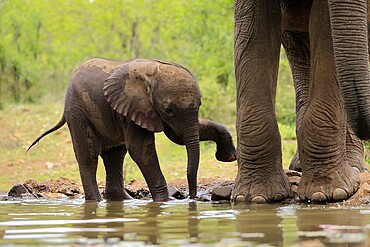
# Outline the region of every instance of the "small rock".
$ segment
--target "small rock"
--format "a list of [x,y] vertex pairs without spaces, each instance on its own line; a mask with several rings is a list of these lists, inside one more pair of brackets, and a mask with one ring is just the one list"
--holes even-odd
[[148,189],[144,188],[140,188],[142,189],[137,190],[133,197],[137,199],[142,199],[151,198],[151,195]]
[[66,195],[62,193],[55,193],[47,192],[44,192],[37,194],[41,196],[41,197],[48,198],[56,199],[57,198],[67,198],[67,195]]
[[221,186],[229,186],[233,187],[234,185],[234,181],[227,180],[229,181],[225,181],[221,183]]
[[297,194],[298,188],[298,186],[294,184],[292,184],[291,187],[291,191],[296,194]]
[[296,176],[301,177],[302,175],[302,173],[294,170],[284,170],[286,174],[288,177],[288,178],[294,176]]
[[363,191],[369,194],[370,194],[370,185],[366,182],[362,184],[362,187]]
[[290,176],[292,177],[288,177],[288,181],[293,185],[299,185],[299,183],[301,179],[301,177],[299,176]]
[[[134,198],[135,198],[136,191],[134,190],[133,189],[131,185],[125,185],[124,188],[129,195]],[[103,195],[104,193],[104,188],[103,190]]]
[[169,195],[170,197],[174,197],[176,199],[185,199],[186,197],[185,195],[174,186],[169,186],[168,189]]
[[23,193],[24,194],[30,194],[28,190],[27,190],[23,184],[18,184],[14,185],[10,190],[9,189],[8,196],[17,197],[21,197]]
[[169,196],[173,196],[175,194],[179,192],[177,188],[174,186],[168,186],[168,190]]
[[212,201],[229,200],[230,200],[232,189],[232,187],[230,186],[219,186],[221,187],[216,187],[212,190],[211,199]]
[[31,193],[37,193],[38,191],[38,183],[37,181],[33,179],[28,179],[30,180],[25,181],[25,183],[23,184],[26,189]]
[[212,200],[210,196],[206,194],[203,194],[197,197],[199,198],[196,200],[204,202],[208,202]]

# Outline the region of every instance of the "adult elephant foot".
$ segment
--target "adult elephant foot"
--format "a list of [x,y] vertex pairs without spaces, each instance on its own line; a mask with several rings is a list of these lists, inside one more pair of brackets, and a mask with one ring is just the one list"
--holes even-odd
[[234,190],[233,189],[232,201],[235,203],[245,203],[262,204],[278,202],[282,201],[290,196],[290,188],[289,183],[287,177],[282,170],[279,174],[272,174],[272,176],[259,176],[241,175],[239,172],[236,178]]
[[303,172],[302,177],[299,184],[298,190],[298,194],[301,201],[306,202],[311,202],[318,203],[338,201],[346,200],[354,194],[358,190],[360,182],[359,173],[358,169],[356,169],[347,164],[345,164],[332,171],[328,171],[324,174],[320,174],[316,172]]

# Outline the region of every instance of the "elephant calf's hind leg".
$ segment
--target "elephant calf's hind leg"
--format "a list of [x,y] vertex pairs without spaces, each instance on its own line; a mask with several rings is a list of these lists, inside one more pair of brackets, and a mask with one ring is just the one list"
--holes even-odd
[[118,146],[120,147],[115,147],[103,152],[102,152],[101,156],[104,162],[106,173],[106,181],[105,196],[106,200],[119,201],[133,198],[126,192],[124,188],[123,173],[123,163],[124,157],[127,151],[124,146]]
[[94,132],[83,120],[79,120],[77,116],[71,120],[67,122],[71,135],[75,154],[79,167],[80,174],[85,196],[85,201],[101,201],[102,199],[98,187],[96,179],[96,175],[98,163],[98,157],[100,150],[99,142]]

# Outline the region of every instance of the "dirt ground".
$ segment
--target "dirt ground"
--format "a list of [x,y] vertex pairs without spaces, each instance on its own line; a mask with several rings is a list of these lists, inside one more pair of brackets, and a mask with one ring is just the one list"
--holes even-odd
[[[60,178],[41,182],[30,179],[21,184],[14,185],[9,191],[7,196],[3,197],[2,200],[7,200],[13,197],[25,197],[48,198],[83,198],[83,189],[80,181],[64,178]],[[231,179],[224,179],[216,176],[212,178],[198,178],[198,200],[203,201],[229,201],[234,184]],[[361,182],[359,190],[349,199],[345,201],[336,203],[348,205],[357,205],[370,204],[370,173],[360,173]],[[145,182],[138,180],[132,180],[124,187],[134,199],[150,199],[150,194],[147,186]],[[168,180],[168,185],[170,196],[176,199],[184,199],[188,196],[187,183],[186,179]],[[285,170],[289,179],[294,198],[301,177],[301,173],[295,171]],[[104,198],[104,182],[99,182],[99,188]],[[293,198],[285,201],[287,203],[292,203],[296,202]]]

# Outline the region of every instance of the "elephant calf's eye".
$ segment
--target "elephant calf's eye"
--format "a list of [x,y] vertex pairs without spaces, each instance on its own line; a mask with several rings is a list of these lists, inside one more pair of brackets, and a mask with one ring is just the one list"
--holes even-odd
[[164,109],[165,114],[168,116],[173,116],[174,114],[174,113],[173,109],[172,109],[168,107]]

